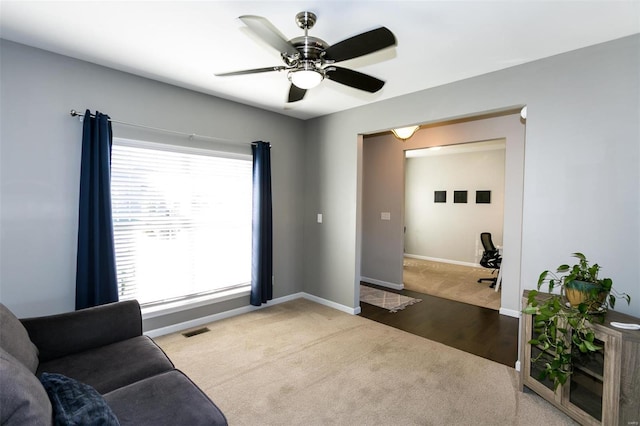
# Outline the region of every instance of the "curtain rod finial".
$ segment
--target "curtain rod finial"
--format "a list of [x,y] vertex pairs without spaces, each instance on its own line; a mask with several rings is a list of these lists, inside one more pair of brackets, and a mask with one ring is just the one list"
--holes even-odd
[[82,122],[83,122],[84,116],[84,114],[78,112],[74,109],[71,109],[70,112],[70,116],[74,117],[78,117],[79,121]]

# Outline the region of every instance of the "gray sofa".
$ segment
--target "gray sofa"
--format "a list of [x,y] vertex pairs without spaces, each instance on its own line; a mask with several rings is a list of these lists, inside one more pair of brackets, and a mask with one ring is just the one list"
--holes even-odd
[[142,321],[139,303],[135,301],[124,301],[57,315],[19,320],[9,309],[0,303],[0,425],[98,424],[103,425],[227,425],[226,418],[211,400],[187,377],[174,366],[167,356],[149,337],[142,335]]

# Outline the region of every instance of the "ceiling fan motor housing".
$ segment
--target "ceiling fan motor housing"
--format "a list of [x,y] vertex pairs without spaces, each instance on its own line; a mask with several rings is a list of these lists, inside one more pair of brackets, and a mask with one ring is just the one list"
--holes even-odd
[[[298,26],[305,31],[305,35],[291,39],[289,42],[298,50],[300,54],[299,58],[295,58],[290,55],[282,55],[286,57],[285,61],[291,66],[297,67],[298,69],[313,70],[321,72],[321,67],[325,62],[322,54],[329,46],[324,40],[314,37],[308,35],[308,30],[312,28],[315,24],[317,19],[316,15],[311,12],[305,11],[297,14],[295,19]],[[324,78],[324,73],[320,73],[322,74]]]
[[330,46],[325,42],[318,38],[310,36],[302,36],[291,39],[290,42],[301,54],[302,59],[315,60],[321,60],[321,54]]

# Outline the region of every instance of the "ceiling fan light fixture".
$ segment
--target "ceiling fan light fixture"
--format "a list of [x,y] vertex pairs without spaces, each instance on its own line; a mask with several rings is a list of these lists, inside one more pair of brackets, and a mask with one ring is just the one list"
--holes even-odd
[[312,70],[307,70],[303,69],[301,70],[293,70],[289,72],[288,76],[291,83],[301,89],[310,89],[318,86],[323,79],[323,75],[319,72]]
[[416,125],[417,126],[412,126],[394,129],[392,129],[392,133],[393,133],[395,137],[403,141],[405,141],[413,136],[420,126]]

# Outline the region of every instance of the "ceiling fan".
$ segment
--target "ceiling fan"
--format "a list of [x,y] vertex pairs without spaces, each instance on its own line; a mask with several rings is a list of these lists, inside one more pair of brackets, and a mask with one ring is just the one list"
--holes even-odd
[[347,86],[373,93],[381,89],[386,82],[372,76],[349,69],[332,65],[338,62],[359,57],[396,45],[395,36],[388,28],[382,27],[356,35],[331,46],[321,39],[307,35],[316,22],[316,14],[309,12],[301,12],[296,15],[296,23],[304,31],[304,35],[288,40],[265,18],[259,16],[247,15],[238,17],[253,33],[280,52],[284,65],[216,74],[216,76],[232,76],[277,71],[286,71],[291,84],[288,96],[288,103],[302,100],[308,90],[318,85],[325,78]]

